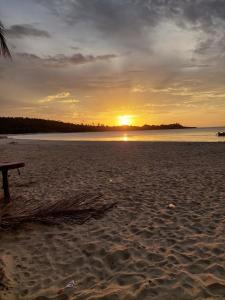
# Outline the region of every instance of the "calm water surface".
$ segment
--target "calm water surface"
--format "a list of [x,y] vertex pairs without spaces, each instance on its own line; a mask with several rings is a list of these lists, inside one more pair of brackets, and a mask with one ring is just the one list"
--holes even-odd
[[200,128],[190,129],[168,130],[156,130],[136,131],[120,132],[122,131],[110,132],[70,133],[31,134],[12,135],[11,137],[21,139],[46,140],[76,141],[147,141],[165,141],[188,142],[225,142],[225,137],[218,137],[217,134],[218,131],[225,131],[225,127],[216,127],[212,128]]

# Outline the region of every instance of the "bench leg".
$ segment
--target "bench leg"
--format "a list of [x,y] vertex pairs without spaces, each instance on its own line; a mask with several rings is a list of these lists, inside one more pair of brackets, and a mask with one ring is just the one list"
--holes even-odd
[[3,170],[2,172],[3,184],[4,196],[4,200],[6,203],[10,202],[10,196],[8,182],[8,174],[7,170]]

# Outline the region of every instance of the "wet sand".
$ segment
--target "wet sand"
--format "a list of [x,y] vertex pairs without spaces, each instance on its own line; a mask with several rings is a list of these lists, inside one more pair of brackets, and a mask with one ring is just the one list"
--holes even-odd
[[[225,143],[201,143],[101,142],[48,142],[19,140],[14,143],[9,139],[0,141],[0,160],[23,160],[26,165],[19,176],[16,170],[10,172],[10,186],[14,200],[20,195],[29,201],[47,202],[72,196],[80,192],[103,193],[103,201],[117,201],[117,205],[100,219],[92,219],[82,225],[68,224],[49,226],[37,224],[26,224],[14,230],[0,230],[0,270],[3,269],[8,290],[0,285],[0,299],[40,299],[112,300],[151,299],[156,300],[225,299]],[[62,290],[71,280],[75,280],[75,287]]]

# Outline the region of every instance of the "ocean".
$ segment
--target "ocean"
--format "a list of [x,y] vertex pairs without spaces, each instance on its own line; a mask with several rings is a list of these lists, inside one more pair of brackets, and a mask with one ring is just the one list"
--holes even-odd
[[9,135],[9,137],[20,139],[45,140],[75,141],[122,141],[126,142],[131,141],[142,141],[147,142],[149,141],[154,142],[159,141],[172,142],[225,142],[225,137],[218,137],[217,134],[218,131],[225,131],[225,127],[212,127],[210,128],[204,128],[182,129],[158,130],[132,131],[95,132],[75,133],[47,133],[29,134],[25,134]]

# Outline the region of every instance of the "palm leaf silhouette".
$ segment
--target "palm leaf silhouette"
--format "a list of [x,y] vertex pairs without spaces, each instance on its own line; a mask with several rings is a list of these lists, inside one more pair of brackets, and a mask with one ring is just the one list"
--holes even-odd
[[0,56],[8,57],[11,58],[11,55],[6,42],[5,35],[5,31],[4,27],[0,21]]

